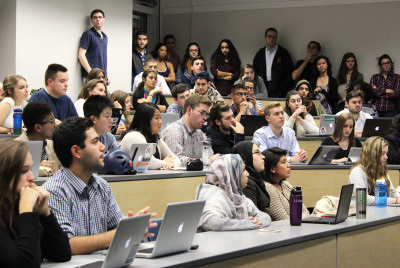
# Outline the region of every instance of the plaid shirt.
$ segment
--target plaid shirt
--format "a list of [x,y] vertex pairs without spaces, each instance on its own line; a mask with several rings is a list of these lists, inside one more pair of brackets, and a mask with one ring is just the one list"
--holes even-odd
[[[208,87],[208,89],[206,93],[201,95],[205,96],[210,100],[212,101],[212,105],[214,105],[220,102],[223,103],[224,103],[224,100],[220,93],[215,89],[211,87]],[[195,86],[193,89],[190,89],[190,95],[195,94],[200,94],[197,90]]]
[[[382,74],[376,74],[371,77],[370,83],[372,86],[376,86],[376,89],[373,89],[373,94],[377,97],[376,102],[376,111],[390,111],[397,110],[397,102],[400,96],[400,75],[392,73],[391,71],[388,75],[386,80]],[[386,89],[391,89],[395,91],[394,93],[386,93]]]
[[183,110],[176,102],[168,106],[167,111],[166,109],[166,113],[172,113],[179,114],[179,118],[183,118],[182,117],[184,113],[183,114]]
[[186,124],[183,118],[167,126],[167,128],[162,132],[161,137],[175,155],[177,155],[181,161],[182,164],[185,165],[189,158],[202,158],[202,141],[206,140],[206,136],[200,129],[194,130],[192,133],[189,128]]
[[55,173],[55,175],[49,178],[42,186],[50,193],[49,204],[50,209],[56,217],[58,222],[63,230],[67,234],[69,238],[76,236],[84,236],[100,234],[116,228],[121,218],[124,217],[112,193],[110,185],[103,179],[93,173],[87,185],[79,178],[74,175],[69,169],[63,168]]

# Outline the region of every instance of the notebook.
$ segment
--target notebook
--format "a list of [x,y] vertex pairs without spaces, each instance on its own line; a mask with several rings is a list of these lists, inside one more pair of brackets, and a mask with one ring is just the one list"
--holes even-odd
[[244,129],[244,135],[247,136],[253,136],[255,131],[264,126],[268,126],[268,122],[266,120],[264,115],[242,115],[241,118],[240,123],[243,125]]
[[33,172],[35,178],[38,178],[39,176],[39,171],[41,160],[42,153],[43,147],[43,141],[24,141],[28,144],[29,148],[29,152],[31,153],[33,162],[32,172]]
[[354,184],[348,184],[342,186],[337,212],[335,217],[309,217],[302,219],[302,223],[310,223],[331,224],[337,224],[342,222],[346,220],[348,216],[350,205],[351,199],[352,197]]
[[160,133],[170,124],[178,120],[179,120],[179,114],[173,113],[161,113],[161,118],[162,122],[161,129]]
[[145,172],[148,168],[149,163],[153,154],[156,144],[154,143],[144,143],[142,144],[132,144],[130,149],[129,151],[129,155],[131,156],[133,168],[135,170],[138,172]]
[[112,128],[110,132],[114,135],[116,134],[118,127],[120,121],[123,113],[123,109],[119,108],[112,108],[112,120],[113,120],[112,124]]
[[366,119],[362,134],[362,137],[368,137],[377,136],[384,137],[389,134],[390,129],[392,120],[390,119],[392,118],[375,118],[371,119]]
[[152,258],[186,251],[190,249],[205,205],[206,200],[197,200],[195,201],[189,201],[185,202],[168,204],[156,241],[148,243],[142,243],[139,248],[136,257],[148,258]]

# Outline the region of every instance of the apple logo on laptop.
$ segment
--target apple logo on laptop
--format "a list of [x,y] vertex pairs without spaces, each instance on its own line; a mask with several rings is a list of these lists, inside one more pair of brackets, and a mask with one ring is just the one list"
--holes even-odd
[[333,127],[333,123],[330,123],[329,126],[331,129]]
[[183,221],[179,226],[178,229],[178,233],[181,233],[183,229],[184,223]]
[[375,131],[379,131],[379,127],[378,125],[375,129]]
[[129,238],[126,242],[125,244],[125,248],[128,248],[130,244],[131,238],[130,236]]

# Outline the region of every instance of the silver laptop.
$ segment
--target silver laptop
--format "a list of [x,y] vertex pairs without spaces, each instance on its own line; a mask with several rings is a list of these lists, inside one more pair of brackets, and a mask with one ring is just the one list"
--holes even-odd
[[162,122],[161,129],[160,133],[170,124],[180,119],[179,116],[179,114],[173,113],[161,113],[161,118]]
[[358,161],[360,158],[361,153],[362,149],[361,147],[351,147],[349,153],[349,155],[348,156],[351,161],[352,162],[354,163]]
[[43,147],[43,141],[25,141],[25,143],[27,143],[29,147],[29,152],[31,153],[33,162],[32,172],[33,172],[35,178],[38,178],[39,176],[39,171],[41,160],[42,153]]
[[138,172],[145,172],[148,168],[149,163],[154,152],[156,144],[154,143],[143,143],[141,144],[132,144],[130,149],[129,151],[129,155],[131,156],[133,168],[135,170]]
[[319,133],[320,135],[329,136],[333,134],[336,122],[336,117],[335,115],[331,115],[323,114],[324,115],[320,115],[320,126]]
[[182,252],[190,249],[205,205],[206,200],[198,200],[194,201],[189,201],[185,202],[168,204],[156,241],[148,243],[142,243],[139,248],[136,257],[151,258]]

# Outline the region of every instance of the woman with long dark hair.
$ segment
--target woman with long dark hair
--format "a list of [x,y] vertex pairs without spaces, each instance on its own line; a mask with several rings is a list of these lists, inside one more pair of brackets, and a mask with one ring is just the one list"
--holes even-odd
[[240,72],[239,78],[235,83],[235,84],[239,83],[243,84],[243,80],[244,78],[248,78],[254,81],[254,85],[253,94],[254,94],[256,98],[268,98],[268,93],[267,89],[263,80],[255,71],[253,65],[249,64],[245,64],[241,67]]
[[241,62],[238,53],[236,49],[231,41],[227,39],[223,39],[219,44],[217,48],[211,57],[211,72],[214,77],[214,84],[216,88],[222,96],[228,96],[230,93],[235,81],[239,78]]
[[[187,46],[183,57],[176,76],[176,81],[177,83],[181,83],[181,79],[184,74],[186,73],[190,73],[193,59],[197,57],[198,56],[202,56],[199,44],[195,42],[190,42]],[[204,70],[208,71],[207,70],[207,67],[205,63]]]
[[165,43],[158,43],[155,48],[154,53],[153,51],[153,56],[157,61],[157,73],[165,78],[165,80],[167,83],[170,89],[172,89],[176,84],[176,78],[174,68],[172,64],[172,63],[167,61],[167,47]]
[[315,97],[313,94],[313,92],[312,88],[310,84],[307,80],[300,80],[297,84],[295,88],[300,94],[302,98],[303,104],[306,108],[307,112],[313,116],[318,116],[322,114],[326,114],[325,110],[321,104]]

